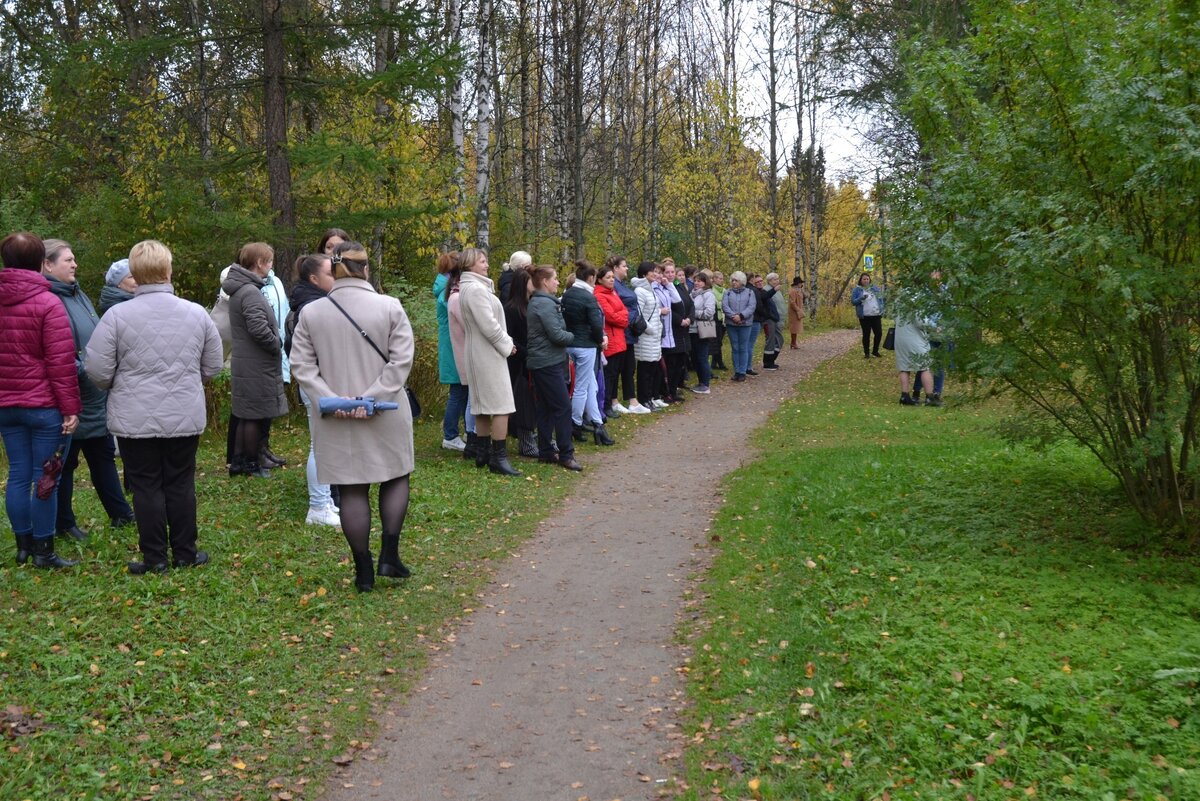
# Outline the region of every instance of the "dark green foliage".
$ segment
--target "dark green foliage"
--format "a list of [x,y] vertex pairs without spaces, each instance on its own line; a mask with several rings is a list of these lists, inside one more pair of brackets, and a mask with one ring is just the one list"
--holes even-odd
[[[948,278],[950,302],[942,309],[958,343],[960,366],[1016,394],[1026,415],[1050,420],[1059,434],[1085,445],[1117,479],[1135,510],[1162,530],[1184,536],[1193,549],[1200,540],[1200,489],[1195,451],[1200,442],[1200,334],[1196,288],[1200,280],[1200,113],[1196,100],[1200,82],[1200,25],[1190,4],[1041,1],[1026,3],[989,2],[974,5],[976,33],[954,48],[926,38],[910,45],[907,113],[922,143],[922,168],[897,179],[892,189],[889,237],[909,283],[927,283],[930,270],[941,269]],[[1047,431],[1035,418],[1031,430]]]

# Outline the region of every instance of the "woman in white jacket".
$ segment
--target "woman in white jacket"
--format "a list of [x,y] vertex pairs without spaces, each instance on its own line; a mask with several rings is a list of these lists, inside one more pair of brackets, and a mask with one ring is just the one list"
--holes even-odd
[[660,363],[662,356],[662,336],[665,317],[670,314],[670,307],[663,308],[659,303],[651,287],[653,283],[658,282],[661,271],[658,265],[651,261],[643,261],[638,268],[638,276],[631,281],[637,300],[640,314],[647,324],[646,331],[639,335],[634,350],[637,366],[637,399],[644,408],[657,408],[650,401],[662,392],[663,375]]

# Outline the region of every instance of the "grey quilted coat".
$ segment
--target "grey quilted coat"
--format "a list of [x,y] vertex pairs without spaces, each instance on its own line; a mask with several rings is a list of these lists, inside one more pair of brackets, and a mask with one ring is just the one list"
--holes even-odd
[[222,349],[219,335],[207,312],[200,305],[175,297],[170,283],[140,285],[132,299],[111,308],[101,319],[87,345],[85,363],[88,376],[99,388],[108,390],[107,427],[114,435],[135,439],[184,437],[202,434],[206,424],[203,384],[222,370]]
[[231,383],[233,414],[242,419],[268,419],[286,414],[288,410],[283,383],[281,355],[282,343],[273,310],[261,291],[266,280],[239,265],[233,265],[221,287],[229,297],[229,315],[232,338]]

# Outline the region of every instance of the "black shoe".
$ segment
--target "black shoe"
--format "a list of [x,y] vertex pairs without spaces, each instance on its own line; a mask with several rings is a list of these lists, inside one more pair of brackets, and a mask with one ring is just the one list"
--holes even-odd
[[381,549],[377,567],[377,574],[382,577],[397,578],[408,578],[412,575],[408,567],[403,564],[398,555],[399,535],[383,535]]
[[759,374],[758,372],[753,370],[754,369],[749,369],[745,372],[747,376],[758,376]]
[[556,456],[547,456],[549,457],[538,456],[538,463],[549,464],[556,464],[561,460]]
[[371,553],[368,551],[364,553],[352,552],[355,571],[355,578],[354,583],[357,590],[361,593],[373,591],[374,585],[374,572]]
[[614,439],[608,433],[604,425],[595,425],[593,431],[593,435],[595,444],[605,446],[612,446],[616,444]]
[[191,561],[182,561],[178,559],[173,560],[174,567],[179,568],[196,567],[204,565],[210,561],[209,554],[205,551],[197,551],[194,557]]
[[111,518],[111,527],[115,529],[120,529],[135,524],[136,521],[133,515]]
[[69,536],[82,543],[88,542],[89,537],[89,533],[81,529],[77,526],[73,526],[69,528],[56,531],[55,536]]
[[488,462],[489,470],[494,473],[502,475],[513,476],[521,476],[520,472],[514,469],[508,459],[507,452],[507,445],[506,441],[502,441],[490,440],[490,454]]
[[871,358],[870,354],[864,354],[864,360],[868,360]]
[[902,405],[911,406],[915,406],[920,405],[918,401],[914,399],[907,393],[902,393],[899,403]]
[[583,426],[572,424],[572,438],[577,442],[584,443],[587,439],[587,435]]
[[31,534],[15,534],[16,546],[16,565],[23,565],[28,561],[32,554],[33,548],[33,538]]
[[143,575],[149,573],[160,574],[164,574],[168,572],[168,566],[166,562],[148,564],[142,561],[133,561],[127,563],[127,570],[130,575]]
[[580,472],[584,469],[572,456],[564,459],[551,460],[560,466],[571,471]]
[[780,366],[774,363],[764,365],[764,369],[773,371],[781,369]]
[[245,464],[244,472],[242,474],[250,477],[261,478],[272,478],[270,470],[261,466],[257,461],[247,460]]
[[882,358],[882,356],[878,351],[874,351],[872,354],[873,357],[878,358]]
[[40,568],[59,568],[74,567],[80,563],[77,561],[65,559],[55,554],[53,537],[32,539],[33,548],[32,555],[34,566]]
[[735,382],[745,382],[746,378],[745,374],[738,373],[734,375],[732,380]]
[[259,461],[262,466],[269,468],[274,468],[286,466],[286,460],[279,457],[272,452],[269,447],[265,446],[260,450],[259,457]]
[[924,401],[924,405],[934,407],[939,407],[943,406],[943,403],[938,395],[934,394],[929,394]]

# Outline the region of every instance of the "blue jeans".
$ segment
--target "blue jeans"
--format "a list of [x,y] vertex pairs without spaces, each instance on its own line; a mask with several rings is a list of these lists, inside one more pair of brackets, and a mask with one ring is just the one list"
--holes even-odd
[[693,345],[692,355],[693,365],[698,377],[698,381],[701,386],[709,386],[711,379],[711,367],[709,357],[709,347],[716,339],[704,339],[696,336],[692,341]]
[[313,510],[323,509],[334,505],[330,485],[320,483],[317,479],[317,470],[314,447],[312,443],[311,430],[311,416],[312,410],[311,401],[302,388],[300,390],[300,397],[310,416],[310,447],[306,467],[306,477],[309,499],[309,508]]
[[468,387],[460,383],[456,384],[448,384],[449,395],[443,419],[443,439],[451,440],[459,436],[458,427],[458,419],[463,418],[466,432],[474,433],[474,415],[470,412]]
[[750,367],[753,344],[753,340],[751,336],[753,325],[728,325],[726,330],[731,344],[733,367],[735,374],[744,375]]
[[753,359],[753,351],[756,343],[763,329],[763,323],[754,322],[750,324],[751,333],[749,339],[747,350],[746,364],[748,370],[752,367]]
[[62,434],[63,417],[57,409],[31,409],[15,407],[0,408],[0,431],[9,463],[9,470],[5,493],[7,514],[14,534],[21,535],[32,534],[35,539],[47,539],[53,537],[57,510],[57,486],[49,498],[44,500],[37,498],[34,490],[38,479],[42,474],[42,465],[61,445],[65,459],[71,436]]
[[945,349],[944,354],[934,354],[933,393],[941,396],[944,385],[946,370],[953,368],[953,352],[955,348],[954,342],[930,341],[931,349]]
[[571,406],[572,422],[577,426],[586,421],[599,423],[603,421],[597,400],[596,356],[598,351],[594,348],[581,348],[569,347],[567,352],[575,366],[575,382]]

